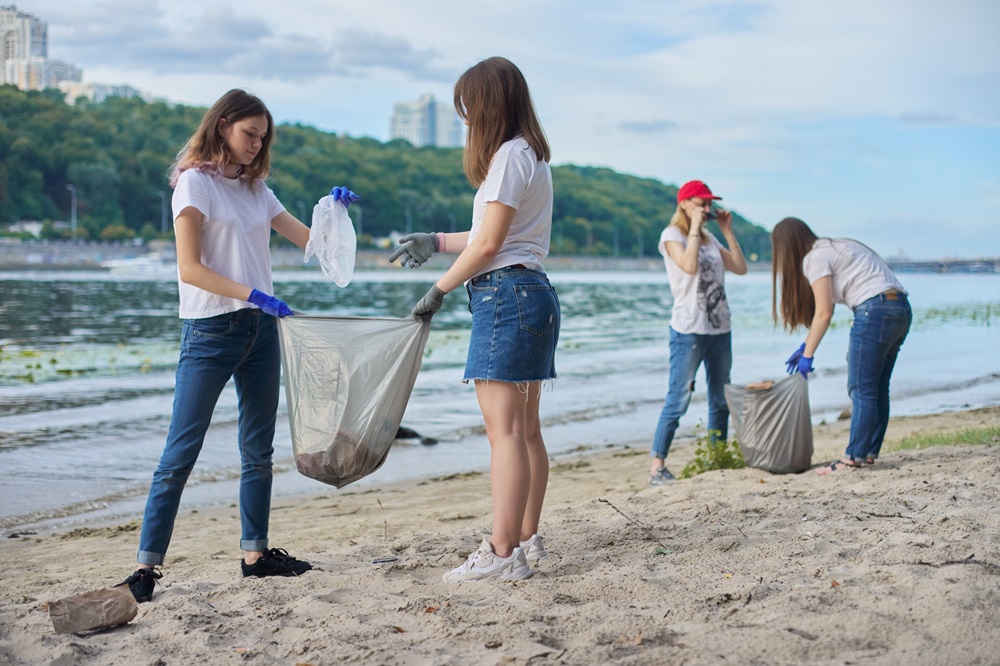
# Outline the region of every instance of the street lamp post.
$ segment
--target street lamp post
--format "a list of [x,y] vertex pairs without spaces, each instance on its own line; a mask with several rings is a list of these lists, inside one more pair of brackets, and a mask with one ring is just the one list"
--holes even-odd
[[158,192],[161,200],[161,234],[167,234],[167,214],[166,193],[162,190]]
[[357,236],[361,236],[364,234],[363,219],[363,208],[357,204],[354,204],[351,210],[355,212],[357,220],[356,227],[357,225],[356,234]]
[[71,236],[72,240],[76,240],[77,214],[77,188],[72,184],[68,184],[64,187],[70,191],[71,195]]

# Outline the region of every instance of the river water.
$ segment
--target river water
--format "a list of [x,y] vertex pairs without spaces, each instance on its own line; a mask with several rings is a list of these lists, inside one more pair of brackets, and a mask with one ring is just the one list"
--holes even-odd
[[[99,271],[0,273],[0,530],[57,528],[140,515],[151,475],[161,452],[169,421],[179,333],[176,280],[172,275],[121,276]],[[611,272],[554,271],[549,274],[563,305],[563,323],[556,363],[560,379],[542,397],[543,430],[551,455],[615,446],[648,447],[667,385],[669,312],[672,300],[663,271]],[[915,320],[892,379],[894,415],[940,412],[1000,404],[1000,274],[901,274],[911,296]],[[488,467],[489,450],[472,386],[461,383],[470,320],[464,293],[454,293],[434,318],[425,358],[402,424],[438,441],[436,446],[399,440],[382,469],[345,490],[369,484],[449,474]],[[315,270],[276,272],[275,293],[297,310],[315,315],[403,317],[439,273],[402,270],[359,272],[347,288],[339,289]],[[743,277],[727,276],[727,290],[733,313],[734,383],[783,377],[785,359],[804,337],[775,329],[771,319],[770,274],[753,272]],[[238,459],[235,443],[236,402],[231,383],[220,401],[199,462],[185,493],[182,508],[235,502]],[[815,422],[833,419],[848,406],[845,357],[851,312],[838,305],[833,326],[818,351],[809,393]],[[294,467],[285,403],[281,403],[276,441],[274,496],[339,491],[298,474]],[[680,432],[689,437],[708,418],[701,372],[695,396]]]

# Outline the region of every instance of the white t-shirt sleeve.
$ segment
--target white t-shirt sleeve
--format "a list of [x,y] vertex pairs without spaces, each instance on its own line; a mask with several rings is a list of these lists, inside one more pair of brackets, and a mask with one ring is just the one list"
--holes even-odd
[[823,248],[813,248],[803,259],[803,272],[809,283],[812,284],[824,277],[831,276],[833,272],[830,253]]
[[277,198],[271,189],[262,183],[259,185],[263,187],[266,193],[268,209],[269,209],[269,219],[272,220],[286,210],[286,209]]
[[521,201],[527,189],[534,166],[532,162],[534,156],[533,152],[516,148],[499,151],[493,158],[486,178],[480,188],[482,192],[484,203],[494,201],[516,209],[520,206]]
[[686,247],[685,242],[685,238],[678,227],[671,225],[664,229],[660,236],[660,240],[658,244],[658,249],[662,256],[669,256],[667,252],[665,244],[668,242],[677,242]]
[[208,217],[212,216],[211,205],[211,195],[205,175],[196,170],[187,170],[180,175],[172,196],[172,209],[174,213],[174,220],[185,208],[193,207],[200,211],[204,216]]

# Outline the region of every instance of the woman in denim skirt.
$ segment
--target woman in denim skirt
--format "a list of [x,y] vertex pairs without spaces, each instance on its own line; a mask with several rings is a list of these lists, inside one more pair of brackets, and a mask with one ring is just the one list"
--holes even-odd
[[[291,576],[303,573],[312,566],[267,543],[272,479],[272,447],[280,385],[280,354],[276,318],[293,314],[286,303],[273,296],[269,243],[272,229],[304,249],[310,230],[284,208],[264,182],[269,172],[269,151],[273,138],[273,118],[260,99],[241,90],[230,90],[211,107],[175,161],[171,178],[182,330],[171,421],[163,454],[153,477],[143,517],[138,556],[139,569],[122,582],[139,602],[150,601],[166,554],[184,486],[197,460],[217,401],[230,378],[234,379],[238,400],[238,444],[241,460],[240,497],[242,576]],[[353,195],[345,188],[338,188],[335,197],[347,204]]]
[[796,218],[784,218],[772,231],[773,257],[772,272],[772,311],[776,324],[779,317],[778,282],[781,288],[780,316],[785,328],[791,331],[803,325],[809,329],[806,339],[786,362],[789,374],[799,371],[806,379],[813,370],[814,354],[829,326],[836,302],[846,304],[854,313],[848,348],[848,391],[852,404],[849,441],[843,458],[815,470],[822,475],[831,474],[847,467],[858,468],[877,461],[889,419],[889,382],[899,351],[909,331],[912,314],[906,291],[884,260],[868,247],[854,240],[818,238],[804,221]]
[[[742,276],[748,271],[744,256],[732,229],[732,213],[720,208],[713,211],[713,202],[720,199],[701,180],[686,182],[678,191],[677,207],[670,224],[661,234],[659,250],[663,256],[673,298],[670,325],[669,385],[667,395],[659,417],[651,448],[650,485],[656,486],[673,481],[675,477],[665,466],[665,461],[681,418],[687,411],[695,385],[695,376],[700,365],[704,363],[708,396],[708,435],[713,439],[727,437],[729,411],[725,400],[724,385],[729,382],[732,360],[730,311],[725,291],[724,278],[726,270]],[[728,246],[727,250],[704,226],[713,215],[716,219]]]
[[411,234],[400,238],[401,247],[389,258],[417,268],[435,252],[459,253],[451,267],[413,308],[412,315],[429,318],[440,308],[445,295],[465,283],[472,315],[472,330],[464,381],[474,381],[491,448],[491,476],[494,520],[492,532],[464,564],[443,575],[446,582],[525,579],[533,575],[530,562],[547,556],[538,528],[550,468],[538,418],[542,383],[555,379],[554,357],[560,325],[559,301],[541,263],[549,251],[553,199],[548,144],[533,107],[525,78],[515,65],[502,57],[485,59],[464,73],[455,85],[455,108],[469,128],[463,162],[467,178],[476,190],[471,231],[462,233]]

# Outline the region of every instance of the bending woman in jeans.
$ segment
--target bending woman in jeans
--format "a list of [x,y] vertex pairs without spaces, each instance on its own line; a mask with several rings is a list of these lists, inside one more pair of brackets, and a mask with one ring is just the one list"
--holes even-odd
[[461,75],[454,88],[456,111],[469,127],[463,161],[468,181],[476,188],[471,231],[462,233],[412,234],[400,238],[402,245],[389,259],[413,267],[423,264],[434,251],[460,253],[451,267],[413,308],[413,316],[430,317],[441,307],[445,294],[465,284],[473,320],[464,381],[474,381],[491,449],[491,476],[494,519],[492,533],[462,565],[444,574],[445,582],[524,579],[533,575],[529,561],[547,556],[537,531],[550,468],[538,418],[542,382],[555,379],[554,357],[560,325],[559,301],[541,263],[549,251],[553,201],[549,146],[535,112],[524,76],[512,62],[496,56],[479,63]]
[[714,200],[719,200],[703,182],[695,180],[684,184],[678,192],[678,205],[669,225],[661,234],[659,249],[663,256],[674,301],[670,325],[670,363],[668,392],[653,439],[651,455],[650,485],[660,485],[675,479],[665,466],[665,460],[680,420],[688,409],[698,367],[704,362],[709,400],[709,437],[727,438],[729,412],[725,401],[724,387],[729,380],[732,361],[730,312],[724,288],[724,274],[726,270],[742,276],[748,270],[742,251],[732,230],[732,214],[722,209],[717,209],[717,220],[729,249],[704,229]]
[[884,260],[868,247],[854,240],[820,238],[799,218],[784,218],[773,230],[772,314],[777,324],[779,314],[777,298],[779,275],[781,288],[780,315],[785,328],[792,331],[802,325],[809,328],[805,342],[787,360],[789,373],[800,372],[805,378],[813,369],[814,355],[831,321],[835,303],[844,303],[854,311],[848,350],[848,392],[852,402],[850,434],[847,448],[843,458],[816,470],[821,476],[849,467],[860,467],[877,461],[889,419],[889,382],[898,354],[910,328],[912,315],[906,291]]

